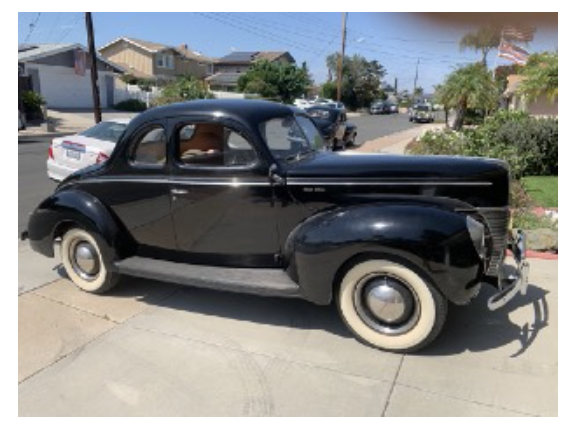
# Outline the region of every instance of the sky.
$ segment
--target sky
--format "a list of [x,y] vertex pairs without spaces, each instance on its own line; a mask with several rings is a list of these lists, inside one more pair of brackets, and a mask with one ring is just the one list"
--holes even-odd
[[[212,57],[221,57],[235,50],[239,51],[288,50],[299,64],[306,61],[316,83],[323,83],[327,77],[325,58],[330,54],[340,50],[342,13],[291,13],[283,12],[261,13],[188,12],[172,13],[110,13],[98,12],[93,14],[96,46],[100,47],[121,36],[132,37],[173,46],[187,44],[191,49]],[[471,51],[461,52],[458,43],[463,34],[474,29],[469,27],[457,28],[439,28],[420,21],[410,14],[400,13],[366,13],[350,12],[347,21],[347,55],[360,54],[370,60],[377,59],[387,70],[386,82],[392,84],[397,77],[399,89],[413,90],[417,64],[419,60],[418,85],[431,94],[434,86],[442,82],[445,76],[457,67],[478,60],[479,55]],[[78,43],[87,45],[83,12],[19,12],[18,17],[18,43]],[[557,29],[539,28],[534,41],[526,48],[531,52],[558,49]],[[495,63],[495,52],[490,57],[491,65]],[[498,65],[509,63],[499,58]]]

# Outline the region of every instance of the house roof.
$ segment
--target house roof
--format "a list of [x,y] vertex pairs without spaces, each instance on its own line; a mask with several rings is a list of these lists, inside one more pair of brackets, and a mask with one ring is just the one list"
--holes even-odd
[[233,52],[221,58],[216,62],[220,64],[250,64],[258,60],[267,60],[271,62],[276,60],[284,55],[291,62],[296,62],[292,56],[289,52],[285,51],[254,51],[252,52]]
[[218,85],[235,86],[239,79],[242,74],[241,73],[227,72],[221,72],[208,77],[205,80],[211,84]]
[[150,53],[159,53],[168,50],[172,50],[181,55],[187,58],[207,63],[211,63],[215,60],[211,58],[189,49],[184,45],[177,47],[143,40],[131,37],[120,37],[105,45],[98,49],[101,51],[121,41],[130,43]]
[[511,75],[507,76],[508,84],[507,83],[507,88],[504,93],[505,96],[509,96],[517,92],[518,88],[521,84],[526,78],[525,76],[512,74],[514,75]]
[[[33,45],[18,45],[18,62],[31,62],[71,50],[80,49],[87,52],[87,48],[80,44],[37,44]],[[97,55],[98,60],[108,65],[118,72],[124,72],[123,68],[117,64],[110,61],[100,55]]]

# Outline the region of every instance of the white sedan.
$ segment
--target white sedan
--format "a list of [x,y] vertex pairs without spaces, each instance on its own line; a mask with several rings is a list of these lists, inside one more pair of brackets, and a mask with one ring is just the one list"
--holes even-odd
[[54,139],[49,149],[47,164],[47,172],[49,177],[56,181],[61,181],[71,174],[79,170],[92,165],[102,163],[106,161],[114,150],[116,144],[126,129],[130,119],[112,119],[100,123],[95,126],[75,135],[64,137]]

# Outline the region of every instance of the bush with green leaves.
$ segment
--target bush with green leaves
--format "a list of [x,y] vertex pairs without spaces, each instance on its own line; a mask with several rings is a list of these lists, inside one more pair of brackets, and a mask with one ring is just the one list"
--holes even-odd
[[31,91],[26,91],[22,93],[22,100],[26,113],[31,114],[37,114],[42,112],[42,108],[46,103],[45,99],[39,94],[35,92]]
[[136,99],[129,99],[120,102],[114,105],[114,109],[121,111],[132,112],[144,112],[147,108],[146,103],[140,100]]
[[163,87],[161,95],[152,103],[157,106],[199,99],[210,99],[214,98],[213,94],[208,90],[207,84],[191,75],[187,75],[179,78]]
[[558,175],[558,120],[554,118],[534,118],[523,112],[501,111],[485,120],[482,126],[472,129],[464,129],[459,132],[448,130],[431,131],[426,133],[417,141],[408,148],[412,154],[443,154],[488,157],[502,159],[509,163],[514,178],[533,175]]

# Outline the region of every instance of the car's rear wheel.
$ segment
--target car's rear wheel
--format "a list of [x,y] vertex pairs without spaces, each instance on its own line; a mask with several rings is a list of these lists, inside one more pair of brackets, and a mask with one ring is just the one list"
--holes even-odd
[[62,239],[61,246],[61,254],[62,262],[70,279],[82,290],[91,293],[100,294],[106,292],[116,285],[119,275],[111,271],[102,252],[101,237],[94,232],[89,232],[85,230],[77,228],[73,228],[66,232]]
[[408,352],[417,350],[427,345],[437,337],[445,322],[447,311],[447,301],[431,284],[410,268],[401,264],[384,260],[370,260],[355,265],[344,276],[338,293],[338,307],[343,320],[359,340],[378,348],[391,351]]

